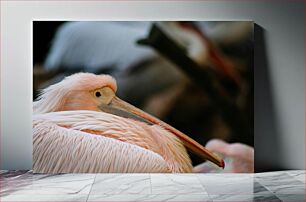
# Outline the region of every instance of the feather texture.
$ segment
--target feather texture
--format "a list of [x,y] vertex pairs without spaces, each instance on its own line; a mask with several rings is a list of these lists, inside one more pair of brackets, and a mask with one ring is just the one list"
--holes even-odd
[[[54,112],[34,115],[33,127],[34,131],[34,166],[37,170],[46,171],[50,168],[52,171],[71,172],[125,172],[191,172],[192,167],[190,159],[181,141],[171,133],[156,125],[150,126],[144,123],[106,113],[86,110],[79,110],[77,111],[68,111]],[[78,151],[88,157],[86,159],[82,158],[77,160],[79,155],[75,156],[77,165],[79,161],[83,162],[85,167],[73,166],[71,150],[75,151],[79,149],[84,152]],[[129,163],[136,164],[142,164],[144,160],[147,167],[131,167]],[[102,166],[96,163],[101,159],[107,166]],[[70,165],[60,167],[59,162]],[[121,155],[123,155],[125,160],[120,163]],[[112,165],[112,169],[106,169],[110,167],[110,162]],[[80,145],[81,141],[84,146]],[[56,161],[61,158],[60,162]],[[99,166],[102,168],[94,168]],[[152,166],[152,170],[148,169]],[[45,145],[48,148],[44,149]]]

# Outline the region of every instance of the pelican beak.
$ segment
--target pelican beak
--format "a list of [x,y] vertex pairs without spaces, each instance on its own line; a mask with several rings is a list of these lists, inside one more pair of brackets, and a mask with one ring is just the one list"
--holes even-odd
[[133,119],[139,121],[144,122],[151,125],[155,124],[160,126],[169,131],[179,138],[183,142],[185,146],[193,152],[223,168],[224,168],[224,161],[220,158],[209,151],[204,147],[200,144],[191,138],[166,123],[143,111],[124,101],[115,96],[112,100],[108,105],[102,105],[98,107],[104,112],[109,113],[123,117]]

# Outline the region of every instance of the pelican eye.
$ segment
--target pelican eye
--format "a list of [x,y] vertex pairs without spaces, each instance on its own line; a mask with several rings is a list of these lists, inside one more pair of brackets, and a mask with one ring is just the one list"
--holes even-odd
[[104,87],[103,87],[99,89],[97,89],[91,92],[93,97],[94,97],[99,104],[103,103],[104,104],[109,104],[115,95],[114,91],[110,88],[111,87],[106,86]]
[[95,95],[97,97],[101,97],[101,93],[100,92],[96,92]]

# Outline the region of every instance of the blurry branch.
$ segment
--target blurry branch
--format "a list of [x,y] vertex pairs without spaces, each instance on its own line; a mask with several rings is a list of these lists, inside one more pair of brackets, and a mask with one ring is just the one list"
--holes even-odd
[[[138,40],[138,44],[145,45],[149,46],[153,48],[159,53],[173,63],[179,68],[194,82],[209,95],[212,100],[213,106],[219,113],[231,128],[234,134],[240,136],[241,140],[239,141],[249,142],[249,137],[252,133],[249,128],[243,115],[237,106],[235,102],[235,98],[232,93],[230,93],[227,86],[220,82],[221,80],[219,76],[210,68],[204,68],[197,63],[188,56],[186,49],[177,43],[172,39],[159,27],[154,23],[151,28],[150,32],[147,38]],[[239,88],[233,85],[235,93],[234,94],[235,95],[239,94]],[[228,81],[226,84],[230,84]]]

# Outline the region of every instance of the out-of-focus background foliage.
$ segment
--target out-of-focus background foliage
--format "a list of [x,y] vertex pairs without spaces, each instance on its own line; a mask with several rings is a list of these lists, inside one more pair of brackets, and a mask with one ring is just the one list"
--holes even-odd
[[[128,102],[154,115],[190,136],[204,146],[209,139],[218,138],[228,142],[239,142],[254,146],[253,107],[253,22],[128,22],[90,22],[34,21],[33,26],[33,46],[34,50],[33,59],[33,88],[34,95],[33,100],[37,98],[40,90],[63,79],[64,77],[77,72],[90,72],[98,74],[109,74],[116,78],[118,86],[118,96]],[[199,164],[202,160],[191,154],[194,165]]]

